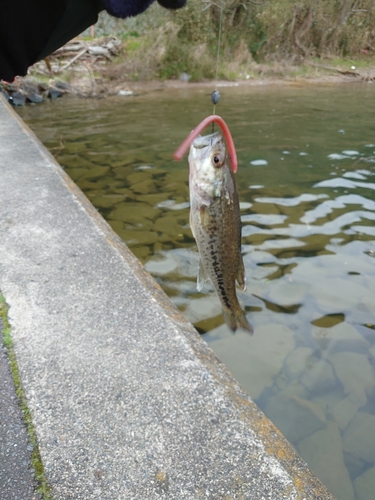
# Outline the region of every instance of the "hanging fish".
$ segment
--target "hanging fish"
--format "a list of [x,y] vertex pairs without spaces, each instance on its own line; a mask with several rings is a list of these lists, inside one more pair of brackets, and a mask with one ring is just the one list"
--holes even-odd
[[198,247],[200,258],[197,285],[198,291],[202,290],[204,284],[208,279],[212,282],[221,302],[224,318],[227,324],[232,331],[242,328],[252,333],[253,329],[240,307],[236,293],[235,280],[245,290],[245,272],[241,252],[241,227],[239,203],[236,183],[230,160],[228,156],[225,143],[219,131],[210,135],[197,137],[191,144],[189,158],[190,174],[189,178],[190,198],[190,226]]

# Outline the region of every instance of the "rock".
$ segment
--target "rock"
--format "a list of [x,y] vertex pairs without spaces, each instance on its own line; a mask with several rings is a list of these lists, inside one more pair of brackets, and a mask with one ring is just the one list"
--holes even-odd
[[342,432],[347,426],[361,407],[365,405],[367,401],[367,396],[364,390],[349,394],[346,398],[343,399],[332,408],[330,412],[334,419],[337,423]]
[[108,219],[121,220],[130,223],[138,223],[142,218],[146,218],[152,220],[157,218],[162,210],[154,208],[149,205],[145,203],[139,202],[127,202],[116,208],[108,215]]
[[150,173],[147,171],[136,171],[138,172],[133,172],[127,176],[127,180],[130,186],[131,187],[136,184],[140,183],[150,178]]
[[360,459],[362,459],[370,463],[375,463],[375,415],[371,415],[363,412],[358,412],[350,422],[343,435],[343,449],[348,453]]
[[360,352],[365,352],[369,349],[369,344],[365,338],[352,326],[346,323],[340,323],[330,328],[323,328],[315,326],[312,327],[312,335],[318,343],[321,348],[330,352],[343,351],[341,350]]
[[147,179],[143,181],[132,185],[130,187],[133,192],[144,195],[147,194],[153,193],[157,190],[155,184],[155,182],[151,179]]
[[38,89],[38,85],[34,82],[29,80],[23,79],[22,83],[21,84],[23,91],[27,94],[39,93]]
[[130,230],[123,229],[118,231],[118,235],[129,245],[149,245],[154,244],[158,240],[158,234],[152,231],[148,231]]
[[290,396],[290,397],[294,396],[298,397],[302,399],[308,399],[309,395],[308,391],[305,386],[300,383],[297,381],[293,381],[282,390],[284,396]]
[[316,278],[310,290],[311,295],[315,297],[318,305],[321,310],[327,313],[333,313],[339,310],[342,311],[349,310],[356,307],[360,298],[368,295],[368,289],[355,283],[351,283],[344,279],[336,277],[328,278],[317,279]]
[[172,211],[176,211],[185,210],[190,207],[190,203],[186,201],[184,201],[184,199],[180,197],[176,197],[176,199],[165,199],[157,204],[158,208],[166,209]]
[[268,252],[256,250],[253,251],[248,253],[244,256],[244,262],[246,259],[246,263],[248,267],[252,264],[250,263],[259,264],[263,264],[275,262],[276,258],[275,256]]
[[218,338],[215,330],[206,334],[205,339],[224,363],[229,366],[235,377],[239,379],[252,398],[257,399],[266,387],[271,387],[275,378],[281,370],[286,356],[293,350],[295,342],[294,337],[294,332],[286,326],[274,323],[269,323],[255,328],[255,334],[252,338],[246,332],[238,332],[234,337],[226,327],[222,338]]
[[368,466],[368,464],[364,461],[354,456],[344,452],[343,454],[345,463],[349,473],[352,479],[352,481],[364,471]]
[[121,203],[122,202],[126,199],[126,195],[116,194],[105,194],[107,195],[95,196],[90,197],[90,199],[93,204],[96,208],[108,209],[114,207],[117,203]]
[[310,401],[288,394],[288,392],[281,391],[279,394],[270,398],[264,410],[267,417],[271,419],[283,434],[290,442],[294,443],[314,433],[325,426],[326,420],[324,413],[320,407]]
[[164,191],[171,194],[175,198],[182,195],[184,200],[185,201],[189,199],[189,188],[187,183],[185,182],[171,182],[169,183],[164,185]]
[[26,103],[26,98],[22,93],[17,91],[10,94],[9,98],[9,102],[14,106],[24,106]]
[[296,304],[301,304],[303,300],[305,294],[308,289],[308,284],[289,283],[285,277],[283,280],[278,280],[277,283],[273,284],[269,288],[269,292],[266,298],[270,301],[280,306],[288,306]]
[[336,404],[338,404],[344,397],[343,391],[340,387],[336,386],[335,388],[330,391],[318,394],[314,394],[310,399],[312,402],[320,406],[324,413],[326,414],[330,412]]
[[329,391],[335,387],[337,383],[334,371],[332,365],[328,362],[322,359],[318,359],[314,357],[311,358],[308,366],[303,374],[301,378],[301,383],[305,385],[309,391],[317,393],[323,393]]
[[122,89],[118,91],[118,95],[121,96],[131,96],[133,95],[133,91],[129,90],[124,90]]
[[369,500],[374,498],[375,492],[375,467],[372,467],[364,472],[364,473],[356,478],[354,482],[354,486],[356,494],[356,500]]
[[100,178],[104,176],[108,171],[109,170],[109,166],[100,166],[92,164],[90,168],[85,170],[85,172],[80,176],[80,180],[93,179]]
[[221,314],[221,308],[219,300],[212,300],[212,296],[208,296],[206,297],[201,297],[196,299],[192,299],[189,303],[188,307],[185,309],[184,314],[190,322],[194,324],[205,319],[212,318]]
[[176,271],[177,273],[178,266],[178,262],[174,259],[169,257],[169,252],[164,254],[163,253],[163,258],[154,258],[147,262],[145,265],[146,270],[151,274],[158,276],[164,276]]
[[62,92],[59,89],[52,87],[48,89],[47,93],[47,97],[51,99],[52,100],[54,100],[62,96]]
[[79,180],[75,177],[75,173],[74,169],[68,168],[66,168],[67,173],[72,177],[79,186],[82,191],[84,191],[87,196],[91,198],[92,196],[92,191],[90,194],[90,190],[92,190],[96,194],[98,190],[107,187],[107,180],[105,179],[98,180],[97,178],[93,183],[93,181],[85,180]]
[[55,85],[56,88],[61,89],[66,91],[70,91],[72,89],[70,84],[68,82],[56,81],[54,85]]
[[42,103],[44,100],[42,96],[38,93],[34,92],[36,93],[33,93],[27,94],[27,100],[32,103],[36,104],[37,103]]
[[134,255],[142,262],[143,262],[149,257],[152,250],[149,245],[145,245],[147,246],[132,246],[131,250]]
[[304,371],[308,364],[309,360],[313,354],[313,349],[306,347],[300,347],[292,351],[286,359],[284,365],[284,369],[286,376],[290,379],[296,379]]
[[346,394],[355,393],[364,390],[368,395],[372,395],[375,387],[375,379],[374,370],[368,358],[368,356],[357,353],[349,352],[338,352],[328,356],[333,365],[337,376],[342,384]]
[[187,82],[191,79],[191,75],[188,74],[184,72],[179,75],[179,79],[182,81]]
[[160,217],[155,221],[154,230],[162,234],[162,238],[158,238],[161,242],[166,241],[170,241],[172,236],[175,239],[177,235],[181,233],[181,227],[178,223],[176,217],[171,215],[167,215],[164,217]]
[[333,422],[328,421],[324,429],[319,430],[310,436],[302,440],[297,444],[297,448],[303,459],[307,462],[309,467],[319,478],[328,489],[335,497],[341,500],[355,500],[354,491],[348,471],[344,462],[340,434],[337,424]]
[[47,92],[49,88],[50,88],[48,84],[44,82],[38,82],[37,87],[38,91],[42,93]]
[[122,221],[118,221],[110,220],[108,222],[114,231],[117,233],[120,231],[124,228],[124,223]]

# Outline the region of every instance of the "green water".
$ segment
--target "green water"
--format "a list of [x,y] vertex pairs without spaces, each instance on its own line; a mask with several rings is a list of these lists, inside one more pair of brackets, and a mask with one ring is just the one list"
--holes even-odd
[[57,158],[60,163],[179,307],[267,415],[271,418],[316,473],[339,500],[373,500],[375,487],[375,157],[375,87],[372,83],[351,85],[292,87],[234,87],[221,89],[222,98],[217,110],[227,121],[235,141],[239,162],[237,178],[242,210],[243,234],[243,254],[247,275],[247,291],[237,293],[256,332],[253,338],[242,332],[232,335],[223,322],[218,299],[208,287],[202,294],[196,291],[197,253],[188,222],[188,161],[174,162],[171,154],[193,127],[212,111],[209,101],[210,90],[170,90],[132,97],[101,100],[64,99],[43,105],[21,109],[20,114]]

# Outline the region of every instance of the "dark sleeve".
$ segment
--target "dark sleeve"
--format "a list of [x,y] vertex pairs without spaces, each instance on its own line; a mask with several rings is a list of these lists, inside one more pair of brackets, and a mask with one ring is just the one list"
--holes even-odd
[[57,25],[66,7],[66,0],[12,0],[4,1],[0,1],[0,78],[5,80],[12,81],[16,75],[25,75],[27,71],[28,66],[36,61],[37,55],[41,49],[47,42],[52,32]]
[[13,81],[14,77],[26,75],[29,66],[42,59],[82,32],[88,27],[96,22],[98,17],[98,12],[104,8],[103,4],[96,0],[0,0],[0,79]]
[[[154,0],[0,0],[0,80],[13,81],[15,76],[25,76],[29,66],[46,57],[90,26],[96,23],[100,11],[105,9],[114,16],[123,18],[138,15],[147,9]],[[157,0],[163,7],[175,9],[183,6],[187,0]]]

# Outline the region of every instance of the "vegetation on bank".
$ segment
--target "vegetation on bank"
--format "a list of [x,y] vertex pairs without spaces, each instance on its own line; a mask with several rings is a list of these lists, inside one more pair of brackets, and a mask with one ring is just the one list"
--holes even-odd
[[[348,61],[348,67],[375,64],[375,2],[371,0],[271,0],[216,0],[188,0],[186,8],[176,11],[167,11],[155,3],[146,13],[134,19],[118,22],[114,31],[123,41],[122,53],[111,64],[107,65],[103,74],[109,79],[139,80],[177,78],[186,73],[192,81],[215,78],[217,47],[221,8],[223,9],[221,55],[218,77],[229,79],[254,77],[256,73],[270,71],[277,76],[296,71],[301,67],[316,67],[320,63],[337,64],[337,59]],[[99,23],[105,26],[106,20],[104,16]]]
[[44,473],[44,469],[38,446],[37,437],[32,422],[30,411],[28,407],[25,393],[23,389],[11,335],[11,329],[8,320],[8,306],[3,296],[0,293],[0,317],[4,326],[2,333],[2,338],[3,344],[7,350],[10,367],[21,410],[23,414],[24,419],[28,434],[29,442],[33,448],[31,456],[31,463],[34,469],[35,474],[35,478],[37,482],[37,491],[43,500],[52,500],[50,493],[50,489],[47,483]]

